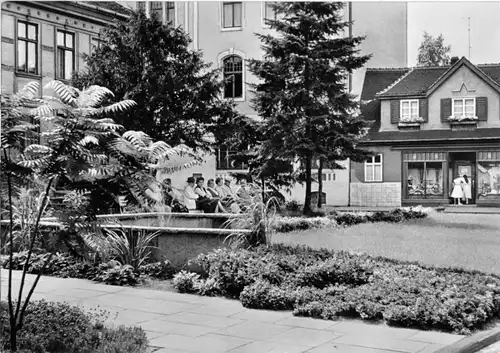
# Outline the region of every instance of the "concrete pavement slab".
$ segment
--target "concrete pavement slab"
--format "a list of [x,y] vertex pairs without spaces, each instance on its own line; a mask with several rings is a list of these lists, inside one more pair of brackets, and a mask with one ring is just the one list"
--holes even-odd
[[272,323],[282,320],[291,316],[292,315],[290,311],[277,311],[263,310],[259,310],[247,309],[245,308],[238,313],[231,316],[231,318],[249,320],[261,322],[265,322]]
[[464,336],[450,334],[438,332],[430,331],[420,331],[407,338],[408,340],[415,341],[440,344],[443,345],[447,345],[452,344],[462,339]]
[[119,325],[136,326],[141,323],[149,321],[158,319],[164,317],[162,314],[150,313],[132,309],[122,309],[115,317],[108,320],[108,322],[115,325]]
[[144,329],[153,332],[160,332],[166,334],[175,334],[190,337],[198,337],[210,333],[217,331],[218,329],[205,326],[201,326],[192,324],[183,324],[160,320],[150,320],[152,321],[143,322],[138,325]]
[[356,346],[353,346],[341,344],[335,344],[330,342],[319,346],[314,348],[307,351],[307,353],[394,353],[397,351],[391,350],[386,350]]
[[323,330],[331,328],[338,323],[337,322],[325,320],[303,317],[290,316],[275,322],[277,324],[295,327],[298,327]]
[[292,329],[277,335],[268,340],[283,343],[295,344],[304,346],[315,347],[333,340],[340,337],[342,335],[330,331],[320,330],[301,328],[292,328]]
[[445,347],[444,345],[433,343],[431,343],[423,349],[417,352],[420,353],[435,353],[437,352],[444,347]]
[[222,353],[241,346],[251,343],[253,340],[214,334],[208,334],[204,336],[195,338],[172,334],[161,336],[150,341],[151,345],[158,346],[166,348],[184,350],[191,352],[204,353]]
[[351,334],[361,334],[375,336],[382,334],[394,339],[405,339],[410,337],[418,333],[419,331],[414,329],[398,328],[392,327],[385,325],[378,325],[366,322],[358,321],[340,321],[335,325],[330,328],[336,332]]
[[239,324],[222,329],[218,330],[217,334],[237,337],[248,338],[258,340],[270,340],[280,334],[293,328],[281,325],[251,321],[247,321]]
[[246,322],[246,320],[228,318],[211,315],[191,313],[189,312],[182,312],[176,314],[161,316],[160,320],[182,323],[191,324],[195,324],[203,326],[211,327],[219,329],[225,328]]
[[262,341],[256,341],[246,345],[228,351],[228,353],[300,353],[308,351],[311,348],[307,346],[302,346],[291,344],[287,344],[274,342]]
[[335,343],[341,343],[346,345],[359,346],[368,348],[372,348],[390,350],[407,353],[417,353],[427,347],[429,343],[418,342],[403,340],[393,339],[390,334],[384,335],[383,333],[376,336],[357,334],[347,334],[334,340]]

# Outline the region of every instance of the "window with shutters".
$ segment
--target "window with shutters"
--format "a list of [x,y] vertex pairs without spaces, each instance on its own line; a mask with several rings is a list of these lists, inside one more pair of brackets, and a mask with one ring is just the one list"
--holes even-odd
[[419,101],[417,100],[402,100],[400,103],[400,120],[403,121],[413,121],[418,119],[419,117]]
[[475,98],[454,98],[453,101],[452,106],[453,110],[452,115],[454,117],[466,117],[470,118],[475,116],[476,114],[476,102]]
[[382,154],[379,154],[372,157],[367,161],[366,160],[364,168],[365,174],[365,182],[381,182],[382,180]]

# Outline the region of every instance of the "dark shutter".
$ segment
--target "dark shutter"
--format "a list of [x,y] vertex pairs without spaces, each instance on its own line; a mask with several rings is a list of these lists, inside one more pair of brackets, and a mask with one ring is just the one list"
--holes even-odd
[[487,116],[488,106],[487,97],[477,97],[476,100],[476,117],[477,115],[479,121],[485,121],[487,120]]
[[391,100],[390,103],[390,109],[391,123],[397,124],[399,122],[400,118],[400,101],[398,100]]
[[447,122],[449,117],[452,115],[452,99],[450,98],[443,98],[445,99],[441,99],[441,121],[443,122]]
[[419,102],[419,117],[423,118],[425,122],[428,122],[428,100],[426,99],[420,99]]

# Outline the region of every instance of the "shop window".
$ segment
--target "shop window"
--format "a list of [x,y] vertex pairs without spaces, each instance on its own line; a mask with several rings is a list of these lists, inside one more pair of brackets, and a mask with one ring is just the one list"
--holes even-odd
[[377,155],[372,157],[367,161],[365,163],[365,182],[381,182],[382,180],[382,156],[383,155],[379,154]]
[[404,164],[404,172],[407,178],[406,182],[405,193],[407,199],[440,199],[444,198],[444,163],[445,157],[444,153],[438,152],[419,152],[417,153],[405,153],[403,158]]
[[238,28],[242,27],[242,2],[223,2],[223,28]]
[[37,74],[38,69],[37,65],[38,59],[38,25],[22,21],[18,21],[17,42],[17,71],[33,74]]
[[224,89],[224,98],[243,98],[243,61],[241,57],[235,55],[231,55],[223,60],[223,73],[225,86]]
[[500,151],[486,151],[478,153],[478,199],[496,198],[500,198]]
[[57,30],[57,79],[71,80],[73,72],[75,71],[75,35],[69,32],[61,30]]

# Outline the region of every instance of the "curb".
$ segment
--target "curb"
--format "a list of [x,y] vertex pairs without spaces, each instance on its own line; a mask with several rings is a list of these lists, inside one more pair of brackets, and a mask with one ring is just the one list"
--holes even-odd
[[434,353],[474,353],[493,344],[500,340],[500,326],[495,328],[484,332],[480,332],[471,336],[462,339],[448,346],[442,348]]

